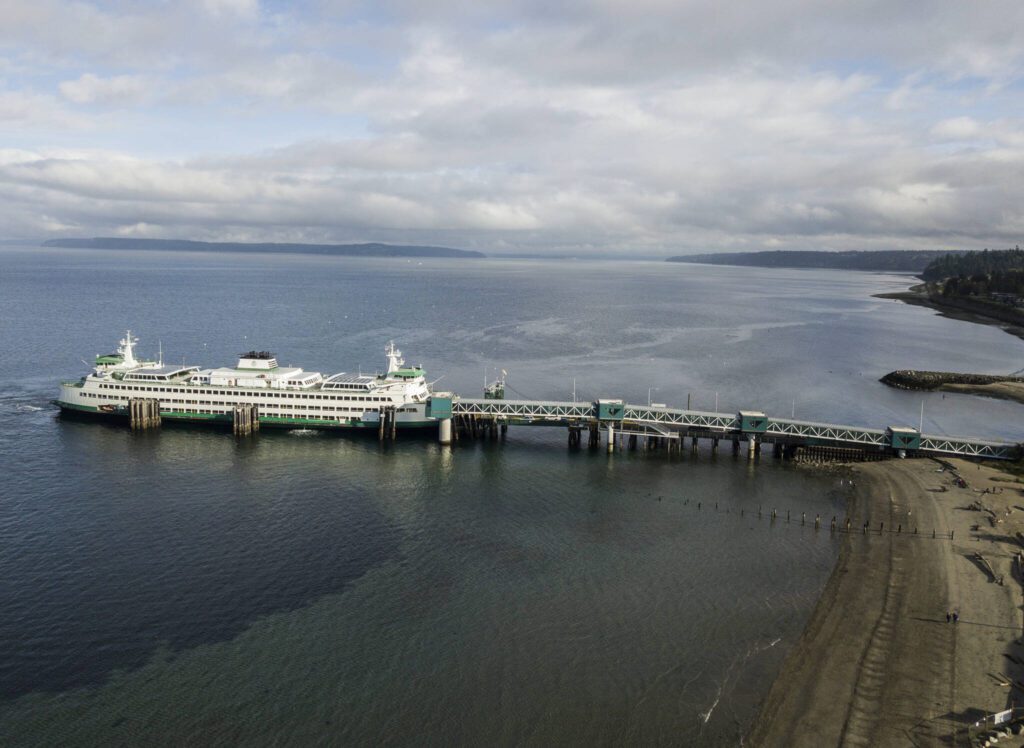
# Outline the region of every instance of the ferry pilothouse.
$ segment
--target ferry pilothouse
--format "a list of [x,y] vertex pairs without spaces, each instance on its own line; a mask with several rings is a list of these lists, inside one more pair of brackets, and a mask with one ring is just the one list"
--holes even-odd
[[387,372],[373,375],[339,373],[328,377],[299,368],[279,366],[275,357],[267,351],[250,351],[240,355],[236,366],[210,369],[184,365],[165,365],[162,359],[153,362],[135,358],[136,340],[129,331],[121,341],[116,353],[96,356],[94,371],[78,380],[62,382],[57,404],[62,410],[109,416],[128,416],[131,400],[157,400],[162,419],[231,424],[235,407],[256,405],[261,425],[291,428],[378,428],[383,413],[390,413],[397,428],[437,426],[438,420],[427,415],[431,391],[421,367],[407,365],[393,342],[386,347]]

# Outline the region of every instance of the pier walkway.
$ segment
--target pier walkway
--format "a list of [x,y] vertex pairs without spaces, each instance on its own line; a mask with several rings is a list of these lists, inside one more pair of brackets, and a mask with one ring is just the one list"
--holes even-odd
[[[570,444],[579,443],[582,430],[589,433],[591,447],[599,443],[603,432],[610,452],[625,435],[628,446],[635,446],[637,437],[680,449],[684,439],[690,437],[695,449],[698,439],[710,439],[714,451],[722,439],[732,442],[734,452],[738,452],[740,442],[747,442],[750,457],[757,455],[762,443],[772,444],[777,456],[791,456],[803,448],[831,448],[860,451],[869,455],[914,454],[1009,460],[1021,457],[1021,445],[1010,442],[920,433],[917,429],[900,426],[871,428],[771,417],[759,411],[742,411],[735,414],[679,409],[650,405],[636,405],[617,400],[600,400],[593,402],[569,402],[463,398],[445,393],[436,393],[431,399],[431,409],[441,420],[449,412],[455,426],[455,437],[468,432],[504,430],[509,425],[568,427]],[[444,442],[445,430],[442,426],[441,435]]]

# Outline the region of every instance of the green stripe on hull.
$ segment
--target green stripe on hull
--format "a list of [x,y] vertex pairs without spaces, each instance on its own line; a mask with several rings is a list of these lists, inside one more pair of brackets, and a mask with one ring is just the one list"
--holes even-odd
[[116,412],[109,413],[99,410],[97,407],[74,404],[57,400],[51,401],[51,402],[59,407],[63,410],[71,410],[79,412],[90,413],[101,415],[117,415]]
[[[281,428],[303,428],[327,430],[352,429],[379,429],[379,423],[375,421],[359,421],[341,422],[289,417],[269,416],[263,415],[259,417],[260,427]],[[229,425],[233,422],[233,416],[229,414],[209,414],[161,410],[161,417],[168,420],[195,423],[205,423]],[[127,408],[110,412],[101,410],[97,407],[70,403],[54,400],[54,404],[62,409],[104,417],[115,417],[124,418],[128,417]],[[415,422],[397,422],[398,431],[436,427],[437,421],[417,421]]]
[[[259,420],[261,427],[292,427],[331,429],[379,429],[379,422],[373,421],[350,421],[342,422],[260,415]],[[438,423],[427,421],[405,423],[400,421],[395,425],[399,431],[408,429],[436,427]]]
[[165,418],[171,420],[185,420],[199,422],[232,423],[233,419],[232,415],[193,413],[161,410],[160,414],[161,418]]

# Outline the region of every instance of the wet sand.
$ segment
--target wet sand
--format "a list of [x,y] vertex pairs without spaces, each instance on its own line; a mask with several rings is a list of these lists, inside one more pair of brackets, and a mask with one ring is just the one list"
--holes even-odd
[[973,305],[968,301],[959,303],[954,300],[943,300],[939,297],[930,295],[926,292],[924,284],[918,284],[903,292],[873,294],[874,298],[880,298],[901,301],[905,303],[930,308],[949,318],[999,327],[1011,335],[1024,339],[1024,326],[1021,322],[1020,315],[1011,310],[1005,313],[998,312],[993,315],[989,310]]
[[944,384],[938,389],[941,391],[956,392],[1017,401],[1024,404],[1024,384],[1012,382],[1000,382],[991,384],[979,385],[957,384]]
[[[1024,647],[1019,644],[1022,633],[1022,586],[1014,557],[1020,548],[1015,533],[1024,530],[1024,484],[994,469],[959,460],[947,461],[969,483],[965,489],[956,485],[953,471],[934,460],[919,459],[863,464],[852,467],[856,487],[850,533],[844,537],[841,555],[808,624],[763,703],[759,717],[745,743],[757,746],[832,746],[967,745],[967,727],[983,715],[1024,701]],[[959,611],[959,623],[946,622],[946,612]],[[992,511],[968,509],[976,501]],[[981,493],[988,487],[1002,492]],[[868,521],[867,535],[860,529]]]

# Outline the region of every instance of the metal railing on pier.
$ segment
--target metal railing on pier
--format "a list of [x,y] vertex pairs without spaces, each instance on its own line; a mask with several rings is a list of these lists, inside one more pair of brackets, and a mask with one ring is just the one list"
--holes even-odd
[[[743,415],[679,409],[657,406],[620,403],[620,414],[613,418],[602,415],[600,403],[617,401],[578,402],[480,399],[452,397],[451,408],[452,416],[475,418],[522,425],[562,425],[575,428],[607,425],[619,434],[648,436],[653,438],[678,439],[688,436],[706,438],[758,441],[791,446],[817,446],[848,447],[879,451],[902,449],[892,430],[769,417],[759,414],[763,422],[756,430],[745,426]],[[996,459],[1017,459],[1021,453],[1021,445],[1011,442],[939,435],[921,434],[912,429],[895,429],[910,434],[905,451],[917,451],[928,454]]]

